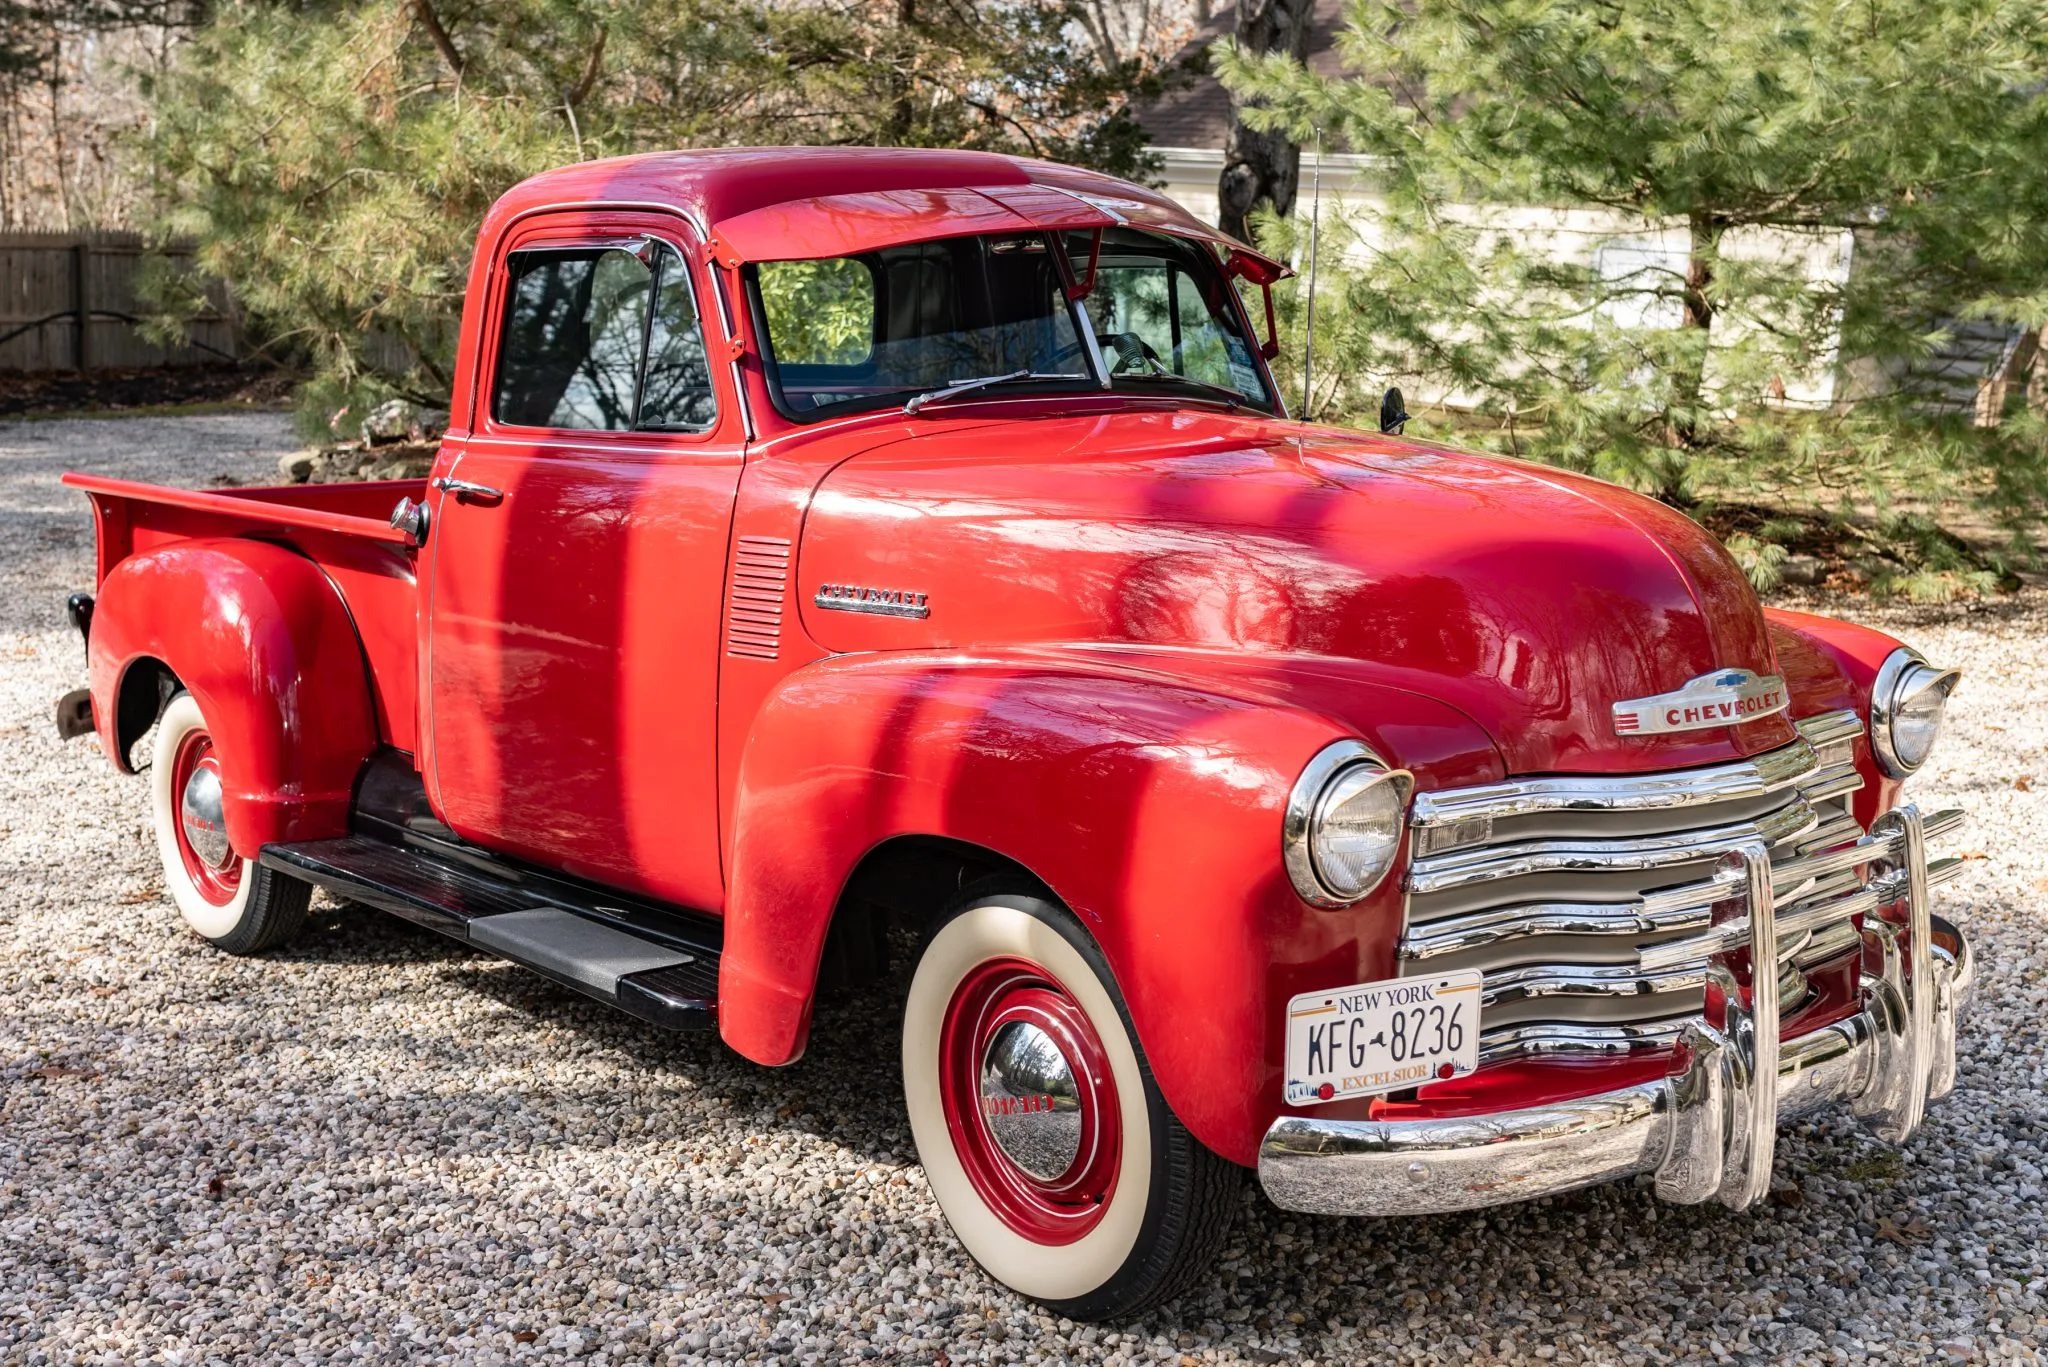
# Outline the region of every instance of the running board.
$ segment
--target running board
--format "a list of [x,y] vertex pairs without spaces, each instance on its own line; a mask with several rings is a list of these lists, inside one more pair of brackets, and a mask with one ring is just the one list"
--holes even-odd
[[262,865],[481,947],[651,1023],[678,1030],[714,1030],[719,956],[718,926],[710,919],[640,901],[542,873],[362,833],[334,839],[263,847]]

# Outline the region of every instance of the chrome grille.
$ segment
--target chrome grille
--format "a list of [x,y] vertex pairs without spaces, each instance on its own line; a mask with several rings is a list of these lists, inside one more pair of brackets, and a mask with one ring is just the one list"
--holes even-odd
[[[1477,968],[1483,973],[1481,1062],[1542,1055],[1600,1055],[1669,1047],[1703,1011],[1710,961],[1742,940],[1742,923],[1714,924],[1714,907],[1739,892],[1721,861],[1734,849],[1762,847],[1769,854],[1777,907],[1779,988],[1786,1013],[1797,1009],[1809,990],[1804,971],[1856,946],[1852,917],[1900,894],[1884,879],[1866,884],[1867,843],[1847,804],[1861,783],[1852,758],[1861,719],[1845,710],[1802,721],[1795,744],[1743,762],[1654,775],[1531,779],[1418,795],[1413,808],[1406,925],[1400,948],[1404,975]],[[1961,813],[1943,812],[1927,819],[1929,838],[1954,830]],[[1958,860],[1931,863],[1931,883],[1954,876]]]

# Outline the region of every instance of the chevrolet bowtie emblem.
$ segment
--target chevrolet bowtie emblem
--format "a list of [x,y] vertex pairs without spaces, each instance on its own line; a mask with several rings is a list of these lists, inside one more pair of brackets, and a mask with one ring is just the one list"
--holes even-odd
[[1789,698],[1781,676],[1761,676],[1744,669],[1717,670],[1692,680],[1673,692],[1614,703],[1613,707],[1614,729],[1622,735],[1657,734],[1740,724],[1786,710]]

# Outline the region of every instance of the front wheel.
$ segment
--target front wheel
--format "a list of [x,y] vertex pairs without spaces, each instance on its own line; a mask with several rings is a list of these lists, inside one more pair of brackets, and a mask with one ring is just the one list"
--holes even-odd
[[230,847],[224,822],[220,760],[213,736],[196,700],[188,693],[178,693],[159,720],[152,770],[154,828],[167,886],[184,920],[195,932],[226,953],[251,954],[278,946],[296,934],[305,919],[311,887],[243,858]]
[[972,895],[943,918],[925,945],[911,984],[902,1037],[905,1092],[913,1136],[933,1192],[958,1238],[980,1265],[1007,1286],[1077,1320],[1132,1317],[1183,1292],[1204,1273],[1227,1233],[1241,1180],[1241,1171],[1202,1146],[1179,1124],[1156,1086],[1100,950],[1065,910],[1039,897],[1017,893]]

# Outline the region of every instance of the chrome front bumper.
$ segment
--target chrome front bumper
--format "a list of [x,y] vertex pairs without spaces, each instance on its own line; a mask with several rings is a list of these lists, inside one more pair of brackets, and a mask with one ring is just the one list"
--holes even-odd
[[1756,963],[1776,962],[1778,934],[1768,854],[1759,846],[1735,850],[1725,862],[1732,895],[1714,931],[1724,948],[1712,969],[1729,1005],[1720,1028],[1698,1020],[1684,1035],[1683,1069],[1656,1081],[1541,1107],[1455,1118],[1380,1122],[1281,1117],[1262,1142],[1258,1172],[1266,1195],[1283,1208],[1321,1214],[1394,1215],[1455,1211],[1525,1200],[1643,1173],[1654,1174],[1658,1195],[1683,1203],[1715,1199],[1740,1210],[1768,1192],[1779,1122],[1831,1103],[1846,1102],[1882,1140],[1900,1144],[1918,1129],[1927,1104],[1955,1086],[1957,1018],[1972,992],[1974,971],[1969,943],[1953,925],[1931,914],[1923,816],[1909,805],[1882,816],[1871,833],[1904,894],[1863,916],[1862,1011],[1795,1039],[1780,1041],[1776,975],[1755,973],[1745,1010],[1726,959],[1745,949]]

